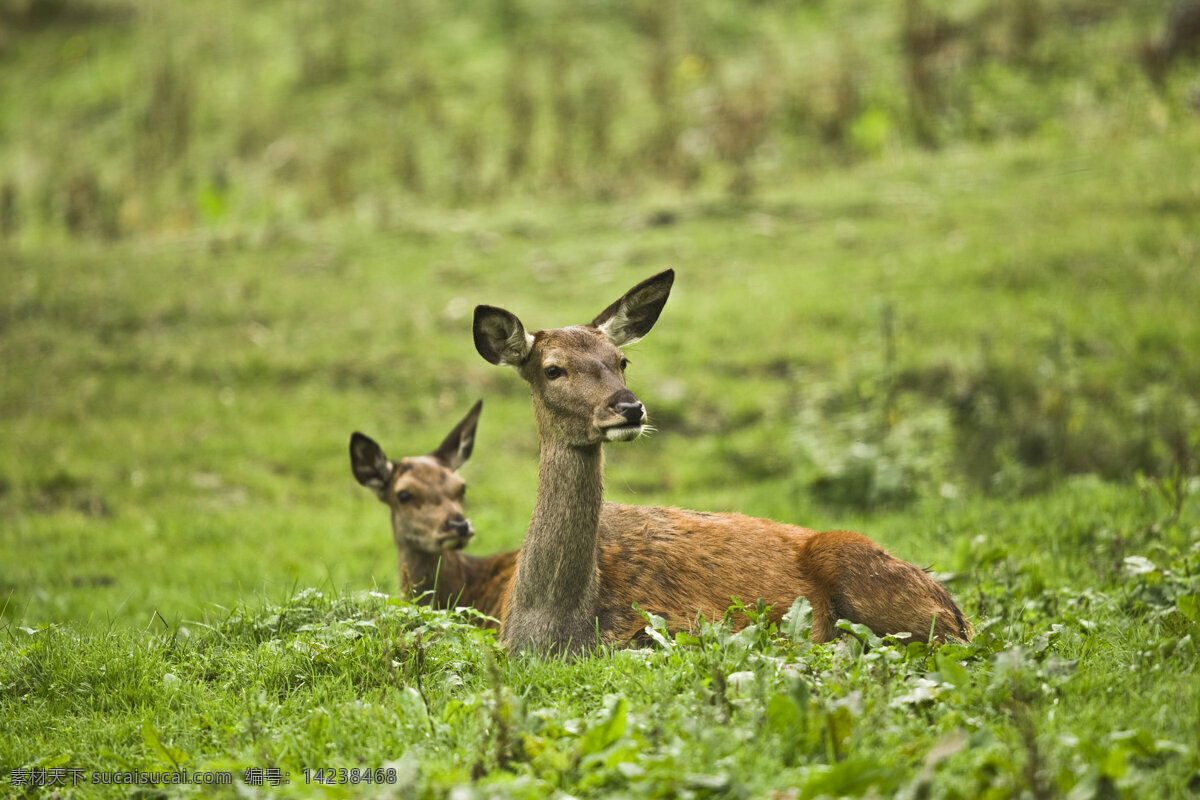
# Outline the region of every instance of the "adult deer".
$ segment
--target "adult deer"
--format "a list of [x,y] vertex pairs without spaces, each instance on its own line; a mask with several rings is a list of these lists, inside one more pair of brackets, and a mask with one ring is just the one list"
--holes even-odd
[[895,558],[865,536],[847,531],[825,532],[734,514],[710,514],[677,509],[604,503],[602,444],[634,440],[646,429],[646,409],[624,382],[625,358],[620,348],[638,341],[654,326],[668,297],[674,276],[670,269],[635,286],[588,324],[529,333],[513,313],[491,306],[476,307],[473,330],[476,349],[489,363],[512,366],[530,384],[541,449],[537,500],[516,570],[502,609],[502,641],[513,650],[580,652],[601,643],[621,646],[640,639],[645,624],[633,605],[664,617],[673,629],[686,628],[699,614],[718,619],[735,598],[749,604],[761,599],[772,606],[772,619],[779,620],[797,596],[806,596],[813,610],[812,640],[818,642],[833,640],[840,617],[864,624],[880,635],[907,633],[919,639],[971,638],[972,628],[945,589],[918,567]]
[[[476,429],[482,405],[479,400],[432,454],[406,458],[396,462],[389,460],[377,442],[356,431],[350,439],[351,468],[356,479],[390,508],[393,534],[398,553],[401,595],[430,593],[427,598],[439,609],[470,605],[492,618],[499,619],[503,599],[517,562],[516,550],[481,558],[461,552],[475,535],[470,521],[463,514],[465,483],[456,473],[472,454]],[[485,621],[486,627],[497,627]]]

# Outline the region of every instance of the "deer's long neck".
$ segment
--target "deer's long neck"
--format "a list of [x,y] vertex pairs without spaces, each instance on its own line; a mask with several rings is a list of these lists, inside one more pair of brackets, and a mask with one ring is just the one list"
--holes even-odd
[[594,643],[597,597],[597,540],[599,516],[603,498],[603,462],[601,446],[573,447],[555,444],[543,437],[541,444],[538,494],[530,526],[523,544],[510,595],[503,641],[519,649],[587,649]]

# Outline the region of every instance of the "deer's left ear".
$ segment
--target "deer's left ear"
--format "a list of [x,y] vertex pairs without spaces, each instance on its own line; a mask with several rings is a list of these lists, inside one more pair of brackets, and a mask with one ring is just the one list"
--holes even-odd
[[590,324],[601,331],[617,347],[634,343],[642,338],[655,324],[669,296],[674,277],[674,270],[668,269],[638,284],[597,316]]
[[394,467],[393,463],[388,460],[381,448],[374,440],[356,431],[350,439],[350,453],[352,472],[359,483],[372,490],[382,498],[386,489]]
[[528,356],[532,348],[534,340],[532,335],[528,334],[518,318],[506,310],[492,306],[480,305],[475,310],[473,325],[473,336],[477,351],[490,363],[499,365],[520,366]]
[[469,458],[472,452],[475,439],[475,434],[482,406],[480,399],[431,455],[450,470],[457,471]]

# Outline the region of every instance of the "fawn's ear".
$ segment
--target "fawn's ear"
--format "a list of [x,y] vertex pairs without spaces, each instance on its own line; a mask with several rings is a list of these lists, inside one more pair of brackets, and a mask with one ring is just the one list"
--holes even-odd
[[380,447],[375,441],[360,433],[354,432],[350,440],[350,455],[352,471],[358,482],[382,497],[385,492],[394,467],[393,463],[389,461]]
[[469,458],[472,452],[475,439],[475,434],[482,406],[482,400],[479,400],[431,455],[435,459],[452,471],[457,471]]
[[473,327],[474,342],[477,350],[483,358],[493,364],[501,365],[518,366],[526,360],[533,346],[533,336],[527,333],[519,319],[509,311],[486,305],[480,305],[475,308]]
[[619,347],[638,341],[651,329],[657,320],[669,295],[674,280],[674,271],[669,269],[638,284],[597,316],[590,324],[598,329],[615,345]]

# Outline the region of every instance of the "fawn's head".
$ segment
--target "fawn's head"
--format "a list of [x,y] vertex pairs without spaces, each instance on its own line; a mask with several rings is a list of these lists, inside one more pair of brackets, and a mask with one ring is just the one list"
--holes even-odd
[[645,430],[646,412],[640,400],[626,387],[624,373],[627,360],[619,348],[640,340],[655,324],[669,295],[675,273],[669,269],[638,284],[602,312],[590,324],[527,333],[519,318],[504,309],[483,305],[476,307],[473,333],[477,351],[492,364],[513,366],[531,386],[535,412],[541,437],[574,447],[634,439]]
[[474,536],[472,525],[463,513],[465,482],[455,473],[472,453],[477,424],[482,405],[479,400],[436,450],[428,455],[407,458],[394,462],[388,459],[378,444],[363,434],[355,432],[350,439],[351,468],[359,483],[375,492],[378,498],[390,508],[394,539],[398,549],[433,554],[464,547]]

